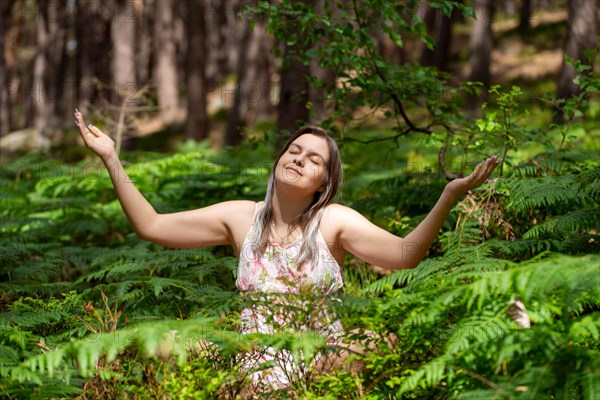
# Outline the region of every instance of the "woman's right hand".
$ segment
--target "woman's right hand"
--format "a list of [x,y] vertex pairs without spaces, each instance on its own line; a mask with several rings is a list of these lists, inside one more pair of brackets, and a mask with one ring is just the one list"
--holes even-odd
[[83,116],[79,110],[75,108],[75,122],[79,129],[82,138],[86,146],[96,153],[102,160],[107,160],[115,154],[115,142],[106,134],[96,127],[90,124],[86,126]]

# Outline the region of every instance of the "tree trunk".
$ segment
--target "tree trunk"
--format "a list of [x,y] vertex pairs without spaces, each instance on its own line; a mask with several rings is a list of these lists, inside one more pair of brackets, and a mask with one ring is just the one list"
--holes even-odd
[[371,34],[375,41],[377,45],[378,53],[383,59],[389,62],[397,64],[403,64],[406,60],[406,56],[404,53],[405,49],[400,47],[393,41],[389,38],[388,34],[384,32],[380,29],[373,29]]
[[435,41],[435,47],[433,50],[424,45],[421,53],[420,64],[424,66],[435,66],[438,70],[447,71],[447,61],[452,42],[452,25],[458,13],[454,7],[450,17],[443,14],[439,8],[428,7],[425,18],[425,23],[429,33]]
[[111,36],[113,49],[112,64],[112,73],[115,91],[113,101],[114,108],[113,119],[116,124],[114,128],[116,137],[116,149],[132,150],[134,145],[132,137],[133,132],[129,132],[125,122],[129,107],[135,106],[136,102],[133,97],[138,90],[136,78],[135,53],[135,43],[136,19],[132,17],[132,3],[126,0],[116,0],[114,15],[111,21]]
[[32,147],[50,147],[52,127],[59,125],[54,117],[57,109],[57,103],[61,98],[63,81],[57,80],[61,75],[60,68],[64,54],[66,32],[65,27],[66,3],[62,1],[50,3],[46,6],[37,5],[36,38],[37,51],[34,62],[33,77],[33,86],[29,92],[33,97],[35,114],[34,121],[35,138]]
[[12,25],[11,18],[13,6],[16,0],[6,0],[1,3],[1,14],[0,35],[0,101],[1,105],[0,110],[0,138],[11,131],[11,117],[10,113],[12,108],[9,94],[8,85],[11,81],[10,77],[16,60],[16,55],[9,41],[9,45],[5,50],[5,33],[9,30],[7,27]]
[[[75,31],[77,42],[76,65],[76,80],[78,88],[78,93],[76,101],[78,109],[87,115],[89,105],[96,103],[100,94],[97,81],[107,83],[112,80],[110,58],[105,56],[110,53],[111,45],[109,20],[102,10],[94,0],[78,0],[75,23]],[[104,88],[103,92],[111,93]]]
[[256,53],[251,53],[250,62],[256,65],[255,70],[255,84],[246,85],[246,94],[249,98],[251,113],[247,124],[252,124],[266,120],[274,113],[274,107],[272,101],[272,84],[271,79],[274,60],[274,56],[270,50],[275,43],[274,39],[267,33],[265,25],[261,22],[257,22],[254,28],[253,39],[256,43]]
[[520,15],[519,24],[518,29],[522,32],[528,31],[531,25],[530,22],[532,13],[531,6],[531,0],[521,0]]
[[309,121],[309,111],[306,106],[308,101],[309,83],[306,77],[310,74],[310,67],[298,61],[290,58],[290,54],[298,51],[297,46],[288,46],[286,43],[284,55],[284,64],[281,69],[280,76],[280,92],[278,110],[277,130],[281,132],[286,131],[291,133]]
[[[187,12],[187,0],[186,1],[173,2],[174,17],[173,21],[175,50],[176,57],[177,87],[178,104],[180,105],[181,101],[181,88],[185,88],[187,84],[187,78],[186,74],[188,58],[187,53],[188,49],[187,24],[188,17]],[[180,115],[181,107],[179,105],[177,115]]]
[[[269,50],[274,40],[267,35],[265,26],[263,22],[257,21],[252,30],[247,22],[238,23],[233,29],[241,29],[242,36],[237,45],[237,79],[234,98],[234,104],[230,112],[225,138],[225,145],[238,145],[242,141],[245,128],[269,113],[271,108],[270,99],[270,61],[271,55]],[[241,8],[250,2],[246,0],[240,3]]]
[[101,15],[89,15],[89,0],[79,0],[77,3],[77,17],[75,20],[75,36],[77,39],[77,64],[75,72],[75,79],[78,83],[77,108],[86,115],[88,111],[88,105],[94,101],[97,95],[97,91],[94,85],[93,81],[95,74],[96,57],[94,53],[102,37],[101,27],[102,27]]
[[328,85],[334,84],[336,80],[336,74],[330,69],[321,68],[318,64],[318,60],[314,59],[311,60],[310,69],[311,75],[318,79],[322,83],[323,87],[317,88],[310,86],[310,99],[312,103],[312,107],[309,113],[310,117],[309,123],[313,124],[318,124],[327,118],[332,109],[330,100],[327,99],[327,93],[325,89]]
[[573,60],[584,61],[584,51],[587,49],[592,49],[596,47],[597,25],[597,0],[570,0],[569,6],[568,31],[564,49],[564,58],[562,66],[558,77],[556,98],[567,98],[579,93],[580,87],[573,82],[577,74],[574,67],[566,63],[566,56]]
[[206,25],[208,29],[206,39],[211,50],[208,56],[206,71],[208,81],[214,84],[221,81],[232,72],[228,60],[228,35],[231,36],[234,24],[230,24],[227,15],[227,1],[211,1],[206,3],[205,14]]
[[[282,135],[285,131],[292,133],[302,125],[309,121],[309,111],[306,107],[310,89],[307,77],[310,73],[310,65],[305,65],[297,60],[292,56],[305,50],[297,44],[302,42],[302,33],[298,31],[297,34],[300,39],[293,45],[285,44],[282,67],[280,71],[280,89],[278,109],[277,129]],[[314,5],[314,0],[302,0],[303,3]],[[293,25],[294,21],[291,18],[288,22]],[[284,140],[283,134],[279,139]]]
[[[328,68],[321,68],[317,58],[311,58],[310,63],[310,74],[320,82],[319,87],[310,86],[309,96],[312,106],[309,112],[309,124],[318,124],[324,121],[332,111],[333,105],[331,100],[327,98],[327,88],[336,83],[336,75],[334,71]],[[377,44],[378,50],[384,59],[394,62],[400,62],[399,47],[394,43],[379,29],[373,29],[371,34]],[[320,11],[329,6],[324,0],[317,0],[316,6]],[[322,47],[327,46],[326,38],[320,37],[315,47]],[[332,11],[334,18],[339,18],[339,9],[332,5]]]
[[2,2],[0,33],[0,138],[10,131],[10,118],[9,113],[10,107],[8,104],[8,92],[5,86],[5,71],[4,64],[5,66],[4,47],[4,32],[7,21],[4,10],[5,6]]
[[493,18],[494,6],[492,0],[482,0],[476,4],[476,19],[473,25],[470,40],[470,74],[468,80],[483,83],[482,93],[478,96],[469,96],[467,108],[472,114],[477,115],[481,114],[481,107],[487,96],[487,90],[490,85],[490,64],[493,45],[492,31],[491,27]]
[[[70,28],[67,16],[67,1],[62,0],[58,23],[60,25],[58,29],[59,36],[54,44],[53,49],[54,54],[58,57],[55,62],[55,73],[52,79],[54,88],[53,90],[55,95],[53,102],[52,112],[53,112],[52,118],[56,121],[53,125],[63,126],[66,116],[66,106],[73,107],[74,100],[69,91],[69,87],[72,83],[69,79],[72,74],[72,63],[67,54],[67,34]],[[61,128],[58,132],[62,132]]]
[[139,22],[137,31],[138,43],[138,49],[136,57],[136,74],[139,85],[143,86],[151,83],[153,67],[153,43],[152,43],[154,35],[154,1],[148,1],[138,0],[139,4],[139,9],[137,10],[139,14],[138,18]]
[[186,129],[186,138],[198,140],[205,139],[208,135],[207,94],[206,73],[205,73],[207,57],[206,50],[206,32],[205,25],[204,4],[203,0],[187,0],[187,36],[188,40],[187,55],[187,109],[188,111]]
[[156,2],[155,23],[156,58],[155,73],[155,81],[157,88],[157,95],[161,117],[166,126],[175,123],[178,107],[178,85],[176,43],[174,24],[174,17],[173,2],[160,0]]
[[256,64],[249,61],[256,58],[256,54],[252,54],[258,52],[258,45],[257,40],[253,40],[253,32],[250,27],[244,26],[244,33],[239,46],[239,54],[237,74],[237,80],[235,90],[234,104],[230,112],[226,131],[224,144],[230,146],[239,145],[243,138],[242,133],[247,124],[249,102],[248,97],[245,92],[248,82],[252,82],[252,78],[256,75]]

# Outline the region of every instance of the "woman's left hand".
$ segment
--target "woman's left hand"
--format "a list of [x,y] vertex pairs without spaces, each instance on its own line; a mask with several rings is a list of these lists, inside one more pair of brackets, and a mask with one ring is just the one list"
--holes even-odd
[[477,187],[486,182],[489,177],[497,166],[501,163],[498,159],[498,155],[494,155],[478,164],[471,174],[463,178],[455,179],[447,184],[445,191],[452,195],[456,199],[468,191]]

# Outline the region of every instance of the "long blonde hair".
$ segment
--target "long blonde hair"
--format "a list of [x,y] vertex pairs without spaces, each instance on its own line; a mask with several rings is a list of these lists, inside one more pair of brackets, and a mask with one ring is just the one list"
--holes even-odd
[[255,217],[252,242],[255,246],[255,251],[262,254],[266,249],[273,220],[273,198],[275,187],[275,170],[280,159],[296,139],[305,134],[311,134],[325,139],[328,145],[329,153],[329,160],[327,164],[322,189],[315,193],[311,206],[294,220],[290,226],[290,231],[299,226],[302,232],[302,241],[296,262],[299,266],[310,260],[315,261],[319,255],[317,243],[318,227],[325,207],[331,203],[341,186],[343,174],[340,154],[336,143],[324,129],[314,126],[306,126],[294,132],[276,158],[270,173],[266,195],[263,206]]

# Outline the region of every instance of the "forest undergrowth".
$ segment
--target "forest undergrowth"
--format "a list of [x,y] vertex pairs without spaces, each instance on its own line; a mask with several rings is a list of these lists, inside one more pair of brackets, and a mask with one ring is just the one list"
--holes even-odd
[[[231,398],[243,388],[244,374],[238,367],[235,354],[261,345],[287,349],[306,362],[309,373],[299,375],[290,391],[304,398],[537,398],[594,399],[599,395],[600,283],[600,156],[592,138],[599,131],[576,117],[569,129],[586,132],[523,160],[508,155],[503,174],[468,195],[456,205],[426,260],[413,270],[402,270],[382,277],[349,257],[344,267],[346,283],[338,313],[350,339],[372,340],[377,350],[354,357],[366,366],[360,374],[342,370],[322,375],[309,366],[323,351],[333,351],[316,332],[247,336],[236,334],[240,307],[247,303],[235,290],[236,259],[228,248],[176,250],[141,241],[133,233],[114,196],[108,175],[93,160],[67,165],[33,152],[2,168],[1,282],[0,287],[0,392],[4,398],[214,398],[228,392]],[[133,181],[161,213],[189,209],[229,199],[263,197],[268,169],[255,166],[241,168],[243,156],[216,164],[206,147],[189,148],[172,155],[140,159],[126,167]],[[400,159],[395,174],[360,173],[350,165],[343,200],[396,234],[403,235],[416,226],[445,184],[443,176],[433,170],[412,170]],[[380,345],[391,334],[398,338],[395,349]],[[478,122],[484,131],[493,121],[483,118]],[[285,398],[292,395],[288,391],[268,395]],[[347,144],[344,151],[350,155],[357,144]],[[554,136],[560,140],[562,125],[554,128]],[[373,148],[371,158],[381,150]]]
[[[408,107],[409,116],[417,108],[429,111],[427,135],[392,127],[376,133],[391,140],[373,141],[373,131],[357,129],[351,137],[341,133],[335,120],[327,121],[342,149],[347,179],[340,200],[396,235],[404,236],[418,225],[444,189],[450,167],[467,173],[484,156],[500,152],[503,162],[490,181],[459,200],[425,260],[416,268],[382,276],[350,256],[343,265],[345,285],[335,309],[349,340],[363,340],[372,350],[350,357],[362,370],[338,369],[324,373],[315,367],[318,358],[339,350],[314,331],[292,331],[266,335],[239,335],[239,311],[252,301],[235,290],[237,261],[230,248],[171,249],[137,239],[123,213],[103,165],[91,158],[68,164],[35,151],[3,165],[0,174],[0,397],[9,399],[66,398],[97,399],[207,399],[240,397],[247,386],[249,372],[240,367],[240,353],[267,347],[289,351],[299,367],[290,371],[291,387],[262,394],[263,398],[346,399],[600,399],[600,151],[599,108],[600,78],[579,62],[581,93],[570,100],[539,99],[535,109],[523,104],[524,88],[493,86],[480,118],[460,118],[461,91],[448,89],[447,98],[434,97],[441,74],[409,64],[396,71],[383,62],[377,64],[383,80],[370,73],[373,81],[357,79],[363,90],[350,108],[383,101],[361,97],[406,94],[403,104],[412,100],[410,91],[432,90],[430,100]],[[122,154],[128,175],[159,213],[192,209],[231,199],[263,200],[270,165],[251,161],[269,152],[274,138],[267,134],[234,149],[215,152],[205,145],[185,144],[175,154],[143,153]],[[541,112],[563,116],[559,123],[539,122]],[[310,318],[311,305],[324,299],[306,297],[304,314]],[[446,164],[438,166],[439,148],[445,148]],[[353,64],[373,62],[356,54]],[[353,42],[351,31],[338,40]],[[411,88],[398,76],[411,76]],[[349,110],[344,109],[332,115],[338,118]],[[395,347],[385,344],[393,336]]]

